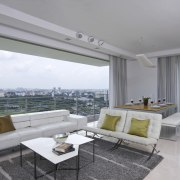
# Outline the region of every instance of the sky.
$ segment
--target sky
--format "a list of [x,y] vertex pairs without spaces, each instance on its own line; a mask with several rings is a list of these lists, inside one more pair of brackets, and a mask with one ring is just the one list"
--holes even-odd
[[21,87],[26,88],[33,88],[50,89],[54,87],[60,87],[63,89],[108,89],[109,83],[109,67],[107,66],[103,67],[99,67],[70,62],[35,56],[5,51],[0,51],[0,89]]

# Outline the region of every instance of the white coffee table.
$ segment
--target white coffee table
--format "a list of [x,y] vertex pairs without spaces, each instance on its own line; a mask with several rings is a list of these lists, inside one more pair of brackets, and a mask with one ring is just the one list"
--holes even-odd
[[75,170],[77,171],[76,175],[76,179],[78,179],[79,169],[79,145],[80,145],[93,141],[93,162],[94,160],[94,139],[75,134],[71,134],[73,135],[69,135],[66,141],[68,143],[72,143],[74,148],[75,148],[75,151],[67,153],[63,155],[58,156],[52,152],[52,148],[55,146],[55,142],[53,138],[38,138],[26,141],[21,142],[20,145],[20,162],[21,166],[23,165],[22,160],[22,146],[24,146],[30,149],[34,152],[34,178],[36,179],[45,175],[37,176],[37,171],[36,167],[37,161],[37,154],[51,162],[53,165],[53,171],[47,172],[46,174],[53,172],[54,172],[54,179],[56,179],[56,172],[58,169],[58,165],[59,163],[71,158],[76,157],[76,168],[68,170]]

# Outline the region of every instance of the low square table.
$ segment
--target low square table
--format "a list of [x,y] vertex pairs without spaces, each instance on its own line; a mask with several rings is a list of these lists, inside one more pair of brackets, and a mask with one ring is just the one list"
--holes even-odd
[[[93,139],[76,134],[71,134],[73,135],[69,135],[65,142],[67,143],[71,143],[75,149],[76,150],[62,155],[56,155],[56,154],[52,152],[52,150],[56,143],[55,142],[53,138],[38,138],[26,141],[21,142],[20,145],[20,161],[21,167],[23,166],[22,157],[22,146],[24,146],[30,149],[34,152],[34,178],[36,179],[50,173],[54,172],[54,179],[56,179],[56,172],[58,169],[58,164],[66,160],[71,158],[76,157],[76,168],[72,169],[68,169],[69,170],[75,170],[77,171],[76,175],[76,179],[78,180],[79,168],[79,146],[86,143],[91,142],[93,141],[93,161],[94,163],[94,139]],[[37,154],[46,159],[52,163],[54,168],[50,171],[45,174],[38,176],[37,175]],[[62,170],[67,170],[67,169],[59,169]]]

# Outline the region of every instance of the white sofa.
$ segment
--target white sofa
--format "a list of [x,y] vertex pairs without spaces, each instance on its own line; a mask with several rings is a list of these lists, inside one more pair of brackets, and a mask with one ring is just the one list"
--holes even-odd
[[[122,141],[129,141],[135,143],[136,143],[147,146],[149,145],[153,146],[153,150],[149,158],[151,157],[154,152],[157,143],[160,135],[162,119],[162,115],[160,114],[149,113],[136,111],[129,111],[117,109],[112,109],[102,108],[101,111],[97,126],[93,127],[87,126],[83,128],[86,132],[93,132],[95,136],[95,134],[99,134],[116,138],[118,139],[118,143],[114,146],[117,147],[121,145]],[[132,118],[136,118],[141,120],[148,119],[150,120],[150,122],[148,130],[148,137],[146,138],[128,134],[129,128],[130,130],[131,120]],[[121,116],[121,120],[117,123],[116,127],[116,131],[111,131],[103,129],[101,129],[101,127],[104,121],[106,113],[107,114],[115,116]]]
[[59,133],[71,132],[73,131],[82,129],[83,127],[87,125],[87,119],[86,117],[72,114],[67,110],[55,110],[53,111],[38,112],[32,113],[22,114],[16,115],[12,115],[11,117],[16,130],[0,134],[0,150],[1,150],[16,146],[20,144],[20,142],[31,139],[39,137],[49,137]]

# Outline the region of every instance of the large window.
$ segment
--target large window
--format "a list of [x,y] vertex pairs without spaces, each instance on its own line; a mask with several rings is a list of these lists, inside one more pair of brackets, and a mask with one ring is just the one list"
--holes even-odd
[[99,67],[75,63],[65,61],[46,58],[22,54],[4,51],[0,51],[0,114],[11,114],[58,109],[69,109],[73,113],[87,115],[98,114],[101,107],[108,106],[108,94],[109,72],[109,66]]

